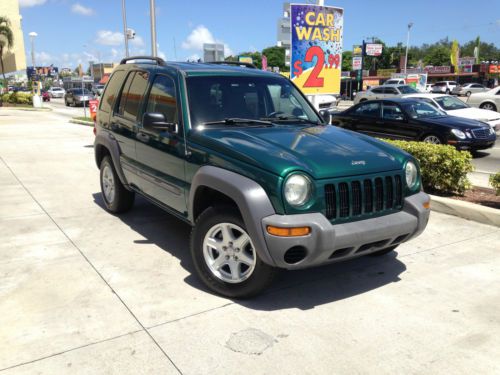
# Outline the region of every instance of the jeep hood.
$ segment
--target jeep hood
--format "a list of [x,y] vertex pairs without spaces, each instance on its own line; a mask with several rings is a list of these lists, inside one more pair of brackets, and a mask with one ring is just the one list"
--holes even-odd
[[404,160],[409,158],[408,154],[386,143],[367,136],[331,126],[312,126],[314,127],[276,125],[272,127],[229,127],[207,128],[190,132],[190,140],[215,152],[257,166],[275,174],[283,176],[297,169],[306,172],[316,179],[330,178],[374,173],[402,169]]

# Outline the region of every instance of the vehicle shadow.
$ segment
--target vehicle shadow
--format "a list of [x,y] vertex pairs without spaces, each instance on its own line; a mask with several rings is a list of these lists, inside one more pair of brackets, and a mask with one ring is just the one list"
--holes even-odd
[[[352,297],[400,280],[399,275],[406,270],[406,266],[396,258],[396,252],[379,257],[363,257],[347,261],[304,270],[290,271],[283,270],[279,272],[270,288],[259,296],[246,300],[232,300],[236,303],[251,309],[268,311],[292,308],[307,310],[323,304]],[[133,210],[117,216],[120,220],[145,239],[133,242],[153,244],[179,259],[181,266],[191,274],[183,280],[189,285],[208,293],[213,293],[196,277],[189,251],[189,237],[191,229],[190,225],[174,217],[138,195]],[[94,202],[104,210],[104,204],[100,193],[93,193]]]

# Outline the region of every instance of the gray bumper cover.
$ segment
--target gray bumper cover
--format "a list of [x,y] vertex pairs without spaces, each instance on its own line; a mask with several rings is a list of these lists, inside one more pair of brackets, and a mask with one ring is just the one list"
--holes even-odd
[[[424,203],[429,201],[429,196],[421,192],[405,199],[402,211],[384,216],[342,224],[332,225],[322,213],[316,213],[296,215],[273,215],[266,217],[262,220],[262,226],[268,251],[277,267],[291,269],[305,268],[331,262],[340,261],[367,254],[404,242],[420,234],[426,227],[429,217],[430,210],[423,207]],[[310,235],[301,237],[279,237],[268,234],[266,228],[268,224],[279,227],[290,227],[309,226],[312,230]],[[285,262],[284,257],[288,249],[298,246],[305,250],[307,255],[299,262],[292,264]]]

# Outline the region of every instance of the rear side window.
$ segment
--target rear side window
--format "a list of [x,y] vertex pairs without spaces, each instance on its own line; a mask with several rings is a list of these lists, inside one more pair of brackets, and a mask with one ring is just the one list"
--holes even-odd
[[383,88],[379,87],[380,88],[375,88],[371,90],[373,92],[371,93],[381,94],[383,92]]
[[398,93],[396,89],[391,87],[387,87],[386,89],[385,87],[384,93],[387,94],[397,95]]
[[354,115],[367,117],[378,118],[380,115],[380,103],[376,102],[372,102],[370,103],[365,103],[360,105],[355,109],[353,113]]
[[111,76],[107,86],[100,104],[100,110],[108,113],[112,111],[111,110],[117,97],[125,75],[125,71],[115,71]]
[[138,71],[134,74],[130,74],[124,87],[121,94],[118,114],[135,121],[136,117],[137,118],[147,87],[149,75],[147,72]]

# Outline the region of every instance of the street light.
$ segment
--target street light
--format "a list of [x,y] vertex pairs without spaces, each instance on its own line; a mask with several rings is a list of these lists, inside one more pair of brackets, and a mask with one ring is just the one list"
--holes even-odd
[[150,0],[150,13],[151,33],[151,48],[152,56],[155,57],[157,56],[157,52],[156,31],[156,27],[155,6],[155,0]]
[[408,52],[410,36],[410,30],[413,25],[413,24],[411,21],[408,25],[407,40],[406,48],[405,61],[405,67],[404,72],[406,75],[407,71],[407,66]]
[[125,0],[122,0],[122,12],[123,24],[125,47],[125,56],[128,57],[129,57],[128,41],[128,32],[126,16],[126,11]]
[[35,67],[35,57],[34,46],[34,42],[35,36],[36,38],[38,34],[35,32],[30,32],[29,34],[31,41],[31,51],[32,65],[34,69]]

